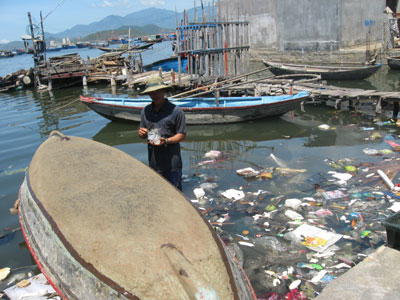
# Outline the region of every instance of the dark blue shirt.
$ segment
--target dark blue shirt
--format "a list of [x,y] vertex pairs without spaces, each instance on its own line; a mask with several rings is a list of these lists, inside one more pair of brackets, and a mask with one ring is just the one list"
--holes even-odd
[[[168,138],[173,136],[179,133],[186,134],[186,121],[184,113],[180,108],[167,100],[157,113],[153,108],[153,103],[146,106],[141,113],[141,121],[139,126],[149,129],[151,127],[160,128],[161,137]],[[148,154],[149,166],[159,172],[182,170],[182,161],[180,147],[180,143],[174,144],[165,144],[162,146],[154,146],[148,143]]]

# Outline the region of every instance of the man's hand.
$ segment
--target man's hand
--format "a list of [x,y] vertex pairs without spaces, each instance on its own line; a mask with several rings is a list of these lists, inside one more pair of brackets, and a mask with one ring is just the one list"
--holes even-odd
[[161,139],[156,142],[158,143],[154,143],[154,141],[149,141],[148,143],[155,146],[162,146],[166,144],[166,138],[161,137]]
[[140,137],[144,139],[147,138],[148,132],[147,128],[139,128],[138,132],[139,136]]

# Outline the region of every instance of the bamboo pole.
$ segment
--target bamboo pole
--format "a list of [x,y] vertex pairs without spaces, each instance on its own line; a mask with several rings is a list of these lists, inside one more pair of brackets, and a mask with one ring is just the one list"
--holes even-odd
[[240,75],[226,80],[220,82],[214,83],[204,86],[177,94],[170,97],[169,96],[170,99],[175,98],[191,93],[200,90],[204,90],[202,89],[220,85],[228,82],[237,80],[242,78],[245,77],[259,73],[269,70],[269,68],[266,68],[262,69],[245,74]]
[[[232,87],[239,86],[245,84],[243,82],[232,84],[231,85],[225,86],[211,90],[210,90],[193,95],[186,96],[178,99],[174,99],[170,101],[177,101],[185,99],[191,97],[195,98],[196,97],[203,95],[208,94],[213,91],[219,91],[223,89]],[[246,82],[246,84],[258,82],[269,79],[275,76],[267,76],[269,77],[260,78],[252,80]],[[171,99],[171,98],[172,97],[168,98]]]

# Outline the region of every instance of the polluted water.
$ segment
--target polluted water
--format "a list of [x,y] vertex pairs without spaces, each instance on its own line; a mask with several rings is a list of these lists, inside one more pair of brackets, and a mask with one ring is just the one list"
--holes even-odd
[[329,283],[371,255],[380,247],[387,244],[386,230],[382,223],[391,215],[400,211],[400,164],[400,131],[395,122],[384,122],[364,115],[360,124],[331,124],[324,126],[312,125],[313,130],[334,131],[346,131],[362,141],[354,158],[350,156],[351,152],[336,153],[335,159],[321,155],[315,158],[325,167],[320,170],[304,168],[301,156],[285,161],[285,153],[280,154],[283,143],[264,148],[264,159],[252,160],[253,156],[228,149],[211,149],[202,153],[191,167],[193,173],[184,175],[184,181],[193,188],[188,197],[212,225],[241,263],[253,286],[259,300],[294,299],[311,299],[317,297]]

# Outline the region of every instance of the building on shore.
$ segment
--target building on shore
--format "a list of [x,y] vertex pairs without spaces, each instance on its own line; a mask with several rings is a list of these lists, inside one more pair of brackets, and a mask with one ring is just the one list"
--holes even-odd
[[250,24],[250,44],[252,48],[267,48],[279,51],[334,51],[339,49],[372,43],[383,43],[390,35],[387,17],[383,12],[387,6],[395,13],[399,10],[399,0],[250,0],[246,1],[238,0],[220,0],[217,6],[218,18],[223,21],[238,20],[248,20]]

